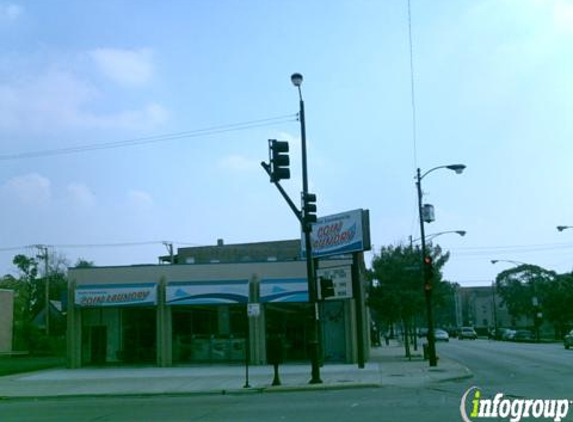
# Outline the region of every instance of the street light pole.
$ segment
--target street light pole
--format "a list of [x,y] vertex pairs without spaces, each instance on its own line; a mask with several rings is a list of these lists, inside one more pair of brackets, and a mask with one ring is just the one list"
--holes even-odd
[[[425,302],[426,306],[428,330],[427,336],[428,342],[428,350],[429,366],[437,366],[437,360],[435,346],[435,340],[433,324],[432,301],[432,293],[431,286],[427,286],[424,279]],[[422,262],[422,267],[424,270],[424,260],[427,253],[426,249],[425,230],[423,217],[422,202],[421,176],[420,167],[417,170],[417,179],[418,207],[420,227]],[[424,272],[422,272],[422,273],[424,277]]]
[[[427,255],[423,211],[423,196],[421,184],[422,179],[430,173],[441,168],[446,168],[455,171],[458,175],[464,170],[466,166],[462,164],[456,164],[452,165],[434,167],[422,174],[420,168],[417,169],[416,180],[418,199],[418,209],[420,225],[421,255],[422,253],[422,267],[425,271],[425,260]],[[428,357],[430,366],[437,366],[437,359],[435,345],[435,338],[432,307],[432,280],[426,280],[424,270],[422,274],[424,281],[425,300],[426,306],[428,329],[427,337],[428,341]]]
[[[311,371],[311,377],[310,384],[317,384],[322,383],[320,376],[319,349],[319,341],[318,337],[319,327],[319,311],[317,297],[317,287],[315,281],[315,272],[312,254],[311,233],[312,227],[307,217],[309,211],[303,206],[302,225],[304,236],[306,255],[307,279],[308,283],[309,299],[312,306],[312,320],[309,344],[310,345]],[[291,75],[291,81],[298,90],[299,98],[299,117],[301,133],[302,167],[302,198],[305,203],[308,196],[308,176],[307,165],[306,142],[306,132],[304,102],[302,97],[301,88],[303,77],[300,73],[295,73]]]
[[[445,231],[426,235],[427,242],[432,240],[436,237],[447,234],[457,234],[461,236],[465,236],[467,232],[463,230],[457,230],[453,231]],[[411,244],[412,247],[413,243],[420,241],[420,238],[412,239],[412,236],[409,236],[410,246]]]

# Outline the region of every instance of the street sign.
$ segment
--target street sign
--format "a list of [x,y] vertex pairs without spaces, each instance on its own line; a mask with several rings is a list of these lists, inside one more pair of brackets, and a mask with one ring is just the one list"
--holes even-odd
[[[324,300],[331,300],[352,298],[352,280],[351,265],[339,266],[327,268],[317,269],[317,281],[323,278],[333,280],[334,295],[330,297],[324,298]],[[320,297],[321,290],[318,285],[317,291]],[[323,299],[321,296],[319,299]]]
[[260,304],[258,303],[249,303],[247,307],[247,311],[248,317],[258,317],[260,314]]

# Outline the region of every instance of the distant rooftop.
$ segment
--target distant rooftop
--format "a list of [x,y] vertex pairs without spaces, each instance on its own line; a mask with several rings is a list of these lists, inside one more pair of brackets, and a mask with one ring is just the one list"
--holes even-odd
[[[285,261],[301,260],[301,243],[300,239],[233,244],[226,244],[219,238],[216,245],[192,247],[178,248],[177,253],[173,257],[174,263],[183,264],[227,263],[240,262]],[[167,263],[171,262],[171,256],[160,256],[160,262]]]

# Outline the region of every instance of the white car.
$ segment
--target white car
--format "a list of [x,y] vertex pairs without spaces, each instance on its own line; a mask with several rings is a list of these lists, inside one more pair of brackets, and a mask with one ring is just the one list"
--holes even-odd
[[440,329],[435,329],[434,331],[434,335],[435,341],[442,341],[449,342],[449,337],[448,333],[444,330]]

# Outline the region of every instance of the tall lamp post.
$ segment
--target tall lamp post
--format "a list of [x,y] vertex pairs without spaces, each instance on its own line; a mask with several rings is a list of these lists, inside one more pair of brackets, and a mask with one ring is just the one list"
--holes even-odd
[[311,371],[311,377],[310,384],[315,384],[322,383],[320,376],[319,349],[318,333],[319,331],[319,313],[317,297],[317,287],[315,281],[315,272],[312,254],[311,236],[312,225],[308,218],[310,210],[307,205],[309,200],[307,162],[306,145],[306,134],[304,104],[301,91],[301,87],[303,80],[303,76],[299,73],[295,73],[291,75],[291,81],[298,90],[299,98],[299,117],[301,133],[302,167],[302,200],[303,204],[302,215],[302,229],[304,236],[306,255],[307,277],[308,283],[309,299],[312,306],[312,320],[309,345],[310,345]]
[[429,173],[442,168],[452,170],[458,174],[462,173],[466,166],[462,164],[452,164],[454,165],[439,166],[431,169],[422,174],[420,168],[417,169],[416,181],[418,197],[418,207],[420,226],[420,233],[422,260],[423,275],[428,327],[428,357],[430,366],[437,366],[437,359],[435,345],[435,337],[433,324],[432,301],[432,285],[431,274],[427,269],[428,265],[431,265],[431,258],[427,257],[424,222],[423,203],[423,196],[421,182]]

